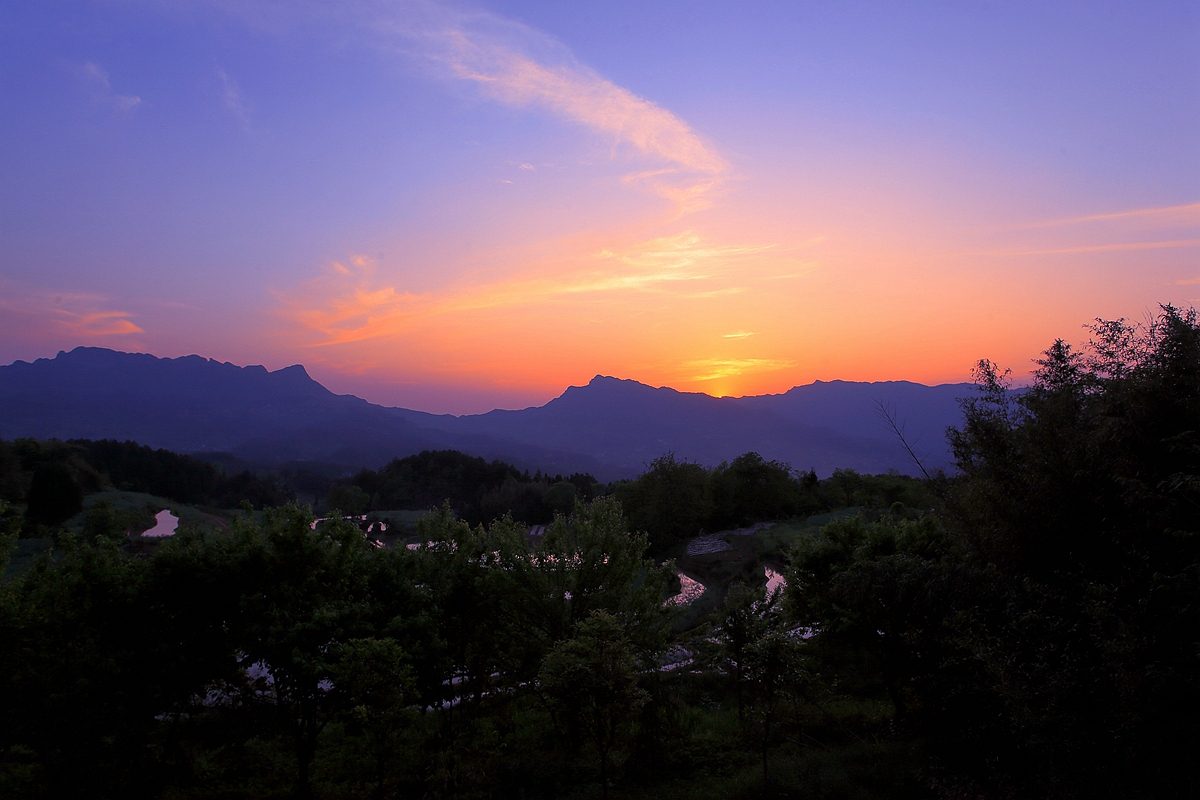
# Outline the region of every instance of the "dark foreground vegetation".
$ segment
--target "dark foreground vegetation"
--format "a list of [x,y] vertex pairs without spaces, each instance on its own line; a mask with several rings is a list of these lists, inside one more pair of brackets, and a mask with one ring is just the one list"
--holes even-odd
[[[1078,354],[1059,342],[1044,355],[1032,387],[1013,394],[995,365],[980,363],[978,395],[965,401],[965,424],[950,434],[959,472],[926,480],[841,473],[823,481],[749,454],[711,471],[664,456],[636,481],[614,486],[504,472],[498,485],[571,485],[542,536],[509,515],[479,526],[463,519],[498,484],[473,481],[468,458],[434,454],[349,480],[371,503],[393,503],[395,487],[425,485],[441,505],[420,520],[414,548],[379,545],[348,520],[321,521],[297,505],[237,514],[223,526],[186,528],[154,549],[136,548],[122,525],[40,521],[54,548],[0,585],[0,797],[225,798],[494,797],[1179,798],[1200,794],[1200,380],[1200,327],[1194,314],[1167,308],[1150,326],[1099,323],[1091,346]],[[683,546],[696,533],[766,519],[786,520],[770,529],[728,535],[732,548],[699,556]],[[39,506],[29,470],[13,470],[21,502],[4,508],[10,549]],[[688,608],[665,602],[680,579],[667,555],[705,581],[708,589]],[[786,571],[786,590],[768,595],[762,565]],[[82,467],[59,461],[77,484]]]

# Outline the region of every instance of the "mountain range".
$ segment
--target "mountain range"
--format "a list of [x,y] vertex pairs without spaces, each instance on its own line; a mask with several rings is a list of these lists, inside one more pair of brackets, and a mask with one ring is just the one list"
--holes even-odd
[[309,461],[375,468],[392,459],[428,449],[453,449],[550,473],[590,472],[603,481],[636,476],[648,462],[671,450],[679,458],[712,465],[750,451],[826,476],[838,467],[876,474],[893,469],[908,473],[919,471],[880,411],[881,405],[890,412],[927,470],[952,466],[944,430],[961,422],[958,399],[972,394],[972,384],[925,385],[903,381],[875,382],[818,381],[780,394],[719,398],[600,375],[541,406],[460,416],[442,415],[373,404],[355,396],[333,394],[297,365],[271,372],[260,366],[241,367],[193,355],[174,359],[81,346],[52,358],[0,366],[0,437],[120,439],[185,453],[229,453],[256,464]]

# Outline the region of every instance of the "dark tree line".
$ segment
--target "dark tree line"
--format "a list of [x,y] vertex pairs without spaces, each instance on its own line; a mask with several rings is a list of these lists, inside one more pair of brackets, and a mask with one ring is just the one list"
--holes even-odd
[[83,496],[110,486],[122,490],[148,493],[180,502],[223,508],[235,508],[245,501],[258,508],[281,505],[294,499],[294,494],[280,481],[272,477],[261,477],[247,469],[227,473],[200,459],[127,441],[103,440],[42,441],[30,439],[0,440],[0,499],[27,506],[26,518],[30,523],[55,526],[82,510]]
[[351,480],[334,484],[327,499],[328,506],[352,514],[395,509],[426,510],[448,503],[460,517],[470,524],[482,524],[508,515],[526,524],[547,524],[558,514],[569,514],[577,500],[587,502],[601,493],[601,485],[590,475],[579,473],[568,476],[531,474],[499,460],[490,462],[452,450],[428,451],[394,460],[379,470],[362,469]]
[[638,479],[616,483],[611,488],[626,510],[633,528],[648,531],[655,550],[665,550],[679,540],[695,536],[702,530],[711,532],[741,527],[760,522],[801,517],[834,509],[856,506],[927,505],[934,500],[920,482],[901,474],[876,476],[862,475],[852,470],[838,470],[829,478],[820,481],[814,471],[796,472],[788,465],[750,452],[712,468],[677,458],[670,452],[650,463]]

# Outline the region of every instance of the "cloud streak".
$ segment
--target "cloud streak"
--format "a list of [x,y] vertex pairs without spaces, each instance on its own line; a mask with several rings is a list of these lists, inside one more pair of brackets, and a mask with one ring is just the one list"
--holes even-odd
[[674,204],[679,215],[710,206],[710,193],[722,183],[730,165],[685,122],[665,108],[618,85],[576,61],[562,44],[524,25],[483,12],[463,13],[430,3],[412,3],[374,20],[371,27],[394,38],[400,50],[441,67],[447,76],[476,85],[488,99],[513,107],[538,107],[605,136],[611,141],[614,155],[623,147],[632,150],[637,156],[659,162],[655,168],[632,171],[622,180],[629,185],[645,185]]
[[700,283],[726,276],[741,259],[771,250],[771,246],[717,246],[705,242],[693,231],[656,239],[627,247],[620,252],[601,250],[574,263],[524,271],[506,279],[480,285],[451,288],[442,293],[413,294],[377,282],[375,261],[359,256],[346,263],[335,262],[325,274],[295,294],[282,295],[285,316],[318,336],[313,346],[329,346],[397,335],[422,318],[453,315],[493,308],[514,308],[544,304],[557,298],[609,297],[632,293],[663,293],[684,282]]
[[64,311],[59,311],[57,323],[82,335],[95,335],[102,336],[127,335],[143,333],[143,329],[131,321],[129,313],[117,311],[102,311],[87,313],[79,313]]
[[964,254],[967,255],[994,256],[1027,256],[1095,253],[1183,248],[1200,246],[1200,239],[1131,242],[1073,246],[1027,250],[1004,250],[986,251]]
[[1149,221],[1173,226],[1182,225],[1200,225],[1200,202],[1173,206],[1144,208],[1069,218],[1033,224],[1024,227],[1030,228],[1057,227],[1100,222],[1139,221]]
[[689,362],[686,366],[696,374],[690,375],[690,380],[698,382],[712,381],[741,375],[752,372],[761,372],[785,369],[796,366],[797,362],[793,360],[756,358],[726,359],[706,359]]

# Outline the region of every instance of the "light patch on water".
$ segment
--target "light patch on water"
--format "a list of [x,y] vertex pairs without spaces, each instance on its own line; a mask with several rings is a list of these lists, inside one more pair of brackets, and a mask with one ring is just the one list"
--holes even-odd
[[764,566],[764,572],[767,580],[766,589],[768,597],[772,596],[777,592],[782,590],[786,585],[786,580],[785,576],[769,567]]
[[701,597],[707,588],[700,582],[679,571],[677,574],[681,583],[681,592],[667,600],[665,604],[681,605],[689,605]]
[[665,672],[672,671],[680,668],[692,665],[694,662],[694,654],[686,648],[680,646],[676,646],[667,651],[660,659],[659,672]]
[[172,536],[176,532],[179,520],[170,510],[164,509],[155,516],[156,522],[154,527],[144,532],[141,536],[152,538],[160,538]]

